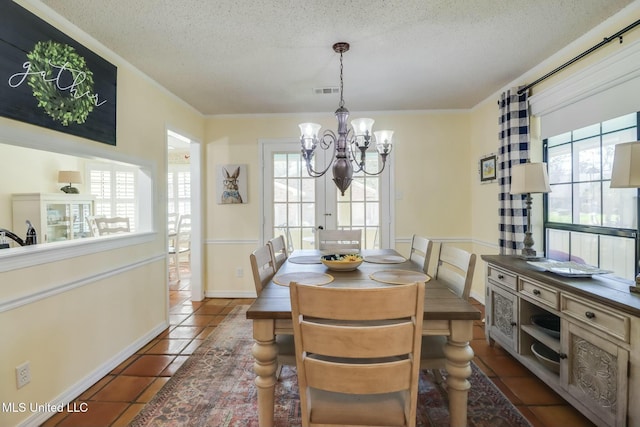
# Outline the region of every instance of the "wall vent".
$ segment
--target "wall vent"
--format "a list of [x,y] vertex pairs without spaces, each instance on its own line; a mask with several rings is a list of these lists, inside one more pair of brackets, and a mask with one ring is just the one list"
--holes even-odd
[[339,93],[339,88],[337,87],[325,87],[323,88],[314,88],[314,94],[319,95],[326,95],[335,94]]

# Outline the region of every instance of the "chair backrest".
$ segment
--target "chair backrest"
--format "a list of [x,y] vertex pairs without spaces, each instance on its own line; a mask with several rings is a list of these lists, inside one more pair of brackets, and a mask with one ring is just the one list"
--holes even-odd
[[169,233],[177,232],[177,226],[179,217],[178,213],[168,213],[167,220],[167,229]]
[[176,233],[174,245],[179,252],[184,252],[190,250],[191,240],[191,214],[183,214],[179,216],[177,225],[176,229]]
[[[308,417],[319,415],[310,395],[310,388],[331,393],[344,393],[352,395],[379,395],[383,393],[404,392],[404,405],[400,405],[406,425],[415,425],[424,299],[424,282],[383,288],[337,288],[310,286],[290,283],[290,291],[297,371],[301,403],[301,414],[304,425],[308,425]],[[336,425],[350,424],[339,419],[344,414],[332,414]]]
[[130,232],[130,221],[128,217],[95,217],[94,219],[98,232],[100,236],[128,232]]
[[260,247],[250,254],[250,260],[256,292],[259,297],[264,287],[273,277],[277,270],[268,245]]
[[96,218],[104,218],[104,216],[99,216],[89,215],[85,217],[90,231],[93,237],[97,237],[100,236],[100,233],[97,226],[96,222]]
[[423,270],[425,274],[428,274],[428,269],[432,250],[433,242],[428,239],[414,234],[412,238],[411,248],[409,257],[410,261],[418,266]]
[[324,251],[328,251],[340,253],[347,253],[351,251],[359,251],[361,248],[362,230],[317,230],[318,244],[318,249]]
[[438,264],[436,275],[436,279],[444,283],[457,295],[466,300],[468,300],[471,288],[475,267],[476,259],[476,255],[452,246],[441,244],[439,253]]
[[280,235],[269,240],[267,244],[269,246],[275,267],[279,269],[282,265],[288,258],[288,254],[284,236]]

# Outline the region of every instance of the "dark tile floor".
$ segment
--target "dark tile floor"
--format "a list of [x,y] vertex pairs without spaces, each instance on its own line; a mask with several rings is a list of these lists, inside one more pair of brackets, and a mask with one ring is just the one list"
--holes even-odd
[[[170,326],[152,341],[77,398],[78,405],[85,401],[91,409],[84,413],[59,413],[44,423],[43,427],[104,427],[127,426],[133,418],[170,378],[189,356],[236,305],[250,304],[252,299],[209,299],[199,302],[191,302],[188,279],[183,278],[182,283],[174,282],[170,283]],[[475,326],[472,346],[475,353],[474,361],[492,380],[531,423],[535,427],[595,427],[592,423],[569,405],[556,393],[539,380],[498,345],[490,347],[485,340],[484,325],[479,321]],[[472,301],[483,312],[485,307],[476,301]]]

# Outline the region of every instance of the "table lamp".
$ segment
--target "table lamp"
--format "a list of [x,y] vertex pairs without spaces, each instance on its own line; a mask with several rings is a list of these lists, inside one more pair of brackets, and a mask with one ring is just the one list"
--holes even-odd
[[[640,141],[624,143],[615,145],[614,159],[612,168],[610,188],[640,188]],[[635,277],[635,284],[629,287],[631,292],[640,293],[640,273]]]
[[529,259],[536,258],[536,252],[533,248],[534,242],[531,231],[531,208],[532,202],[531,193],[547,193],[551,191],[550,189],[546,163],[532,163],[528,162],[512,166],[511,171],[511,181],[510,194],[514,195],[521,194],[526,194],[527,224],[524,241],[524,247],[522,250],[522,258]]
[[81,175],[79,171],[58,171],[58,183],[68,183],[68,185],[63,186],[60,190],[68,194],[79,194],[78,188],[72,187],[72,184],[78,184],[82,183],[82,179]]

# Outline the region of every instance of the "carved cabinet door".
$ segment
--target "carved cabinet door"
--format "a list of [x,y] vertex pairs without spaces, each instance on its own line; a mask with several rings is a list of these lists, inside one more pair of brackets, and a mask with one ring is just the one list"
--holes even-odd
[[561,364],[561,380],[563,385],[569,393],[589,407],[611,426],[626,427],[628,374],[628,364],[629,352],[608,340],[602,338],[575,323],[563,320],[562,324],[561,351]]
[[518,326],[517,322],[518,316],[518,306],[516,296],[510,292],[499,287],[493,285],[489,287],[490,311],[486,320],[489,324],[489,330],[491,338],[495,339],[504,346],[517,350],[518,336]]

